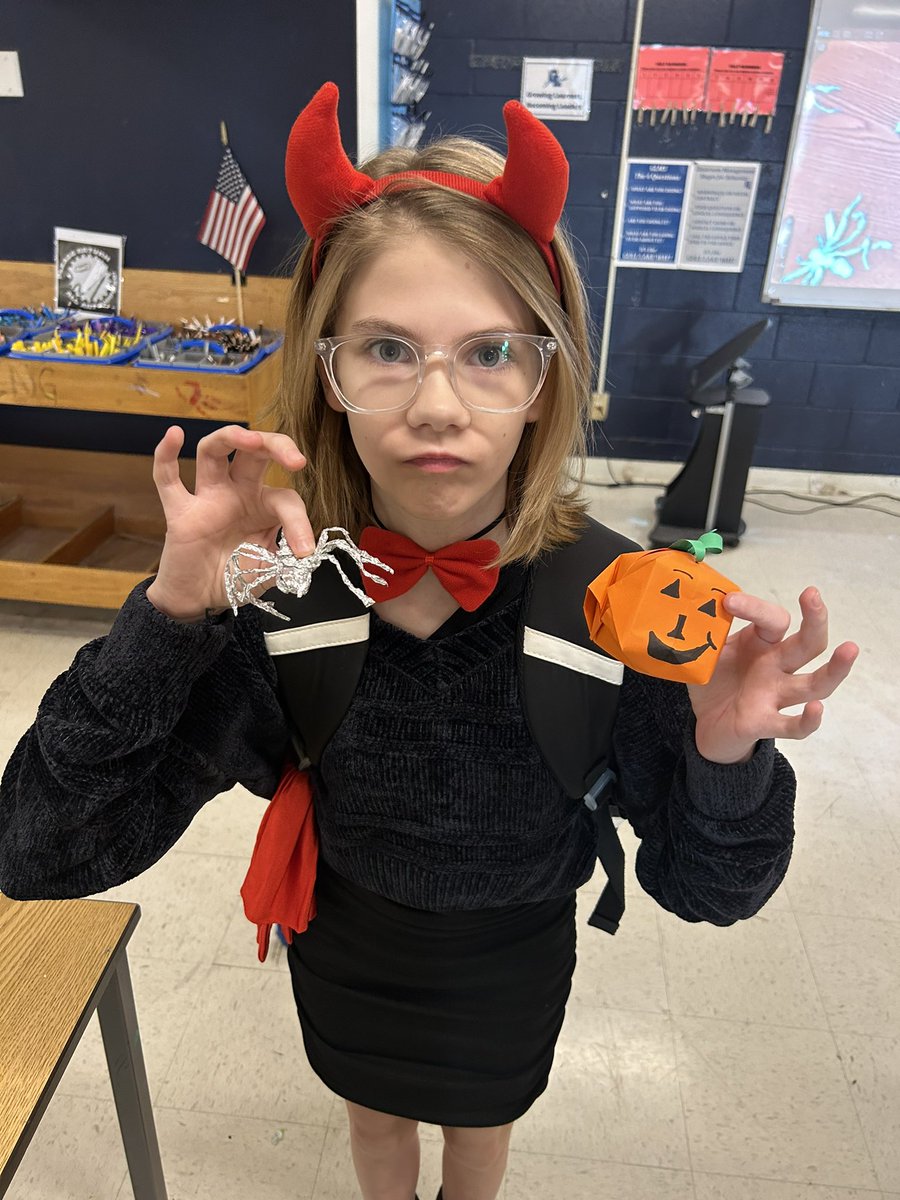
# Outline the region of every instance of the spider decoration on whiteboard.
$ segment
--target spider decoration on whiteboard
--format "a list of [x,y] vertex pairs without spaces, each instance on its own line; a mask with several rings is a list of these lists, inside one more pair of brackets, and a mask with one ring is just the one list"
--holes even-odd
[[804,98],[804,106],[806,110],[817,110],[830,115],[844,111],[840,107],[834,106],[829,103],[825,103],[825,99],[833,99],[833,93],[841,91],[840,85],[826,84],[815,84],[808,87]]
[[[819,286],[824,281],[827,270],[842,279],[850,279],[854,273],[854,267],[849,260],[858,255],[865,270],[871,269],[869,255],[872,250],[893,249],[893,243],[883,240],[873,240],[869,235],[863,236],[868,220],[866,214],[856,209],[863,199],[861,193],[843,211],[837,221],[833,211],[828,211],[824,216],[825,236],[817,235],[817,246],[813,247],[805,258],[798,256],[799,268],[784,276],[782,283],[797,281],[802,285]],[[857,245],[851,244],[860,239]]]

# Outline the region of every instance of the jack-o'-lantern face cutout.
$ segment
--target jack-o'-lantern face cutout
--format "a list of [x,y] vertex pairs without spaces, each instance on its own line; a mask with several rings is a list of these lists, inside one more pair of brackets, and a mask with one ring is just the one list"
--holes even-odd
[[[661,619],[659,631],[649,628],[646,652],[651,659],[677,666],[696,662],[711,650],[714,654],[722,647],[732,619],[724,612],[721,602],[728,590],[711,583],[707,589],[704,584],[709,575],[718,576],[717,572],[700,564],[690,564],[694,569],[690,571],[673,565],[666,573],[673,577],[659,592],[658,615]],[[657,563],[653,572],[655,576],[664,572],[663,564]],[[670,622],[672,627],[663,633]]]
[[733,620],[721,603],[728,592],[739,590],[735,584],[680,546],[698,547],[697,554],[702,555],[722,544],[718,535],[705,534],[706,542],[678,543],[679,547],[620,555],[588,588],[584,609],[591,639],[608,653],[636,671],[671,680],[701,684],[709,681]]

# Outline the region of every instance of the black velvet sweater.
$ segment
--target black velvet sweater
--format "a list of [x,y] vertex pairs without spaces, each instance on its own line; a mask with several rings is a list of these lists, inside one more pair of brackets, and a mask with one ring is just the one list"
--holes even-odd
[[[15,899],[78,897],[102,891],[144,872],[176,842],[204,803],[238,783],[267,799],[274,791],[291,742],[256,609],[189,626],[156,611],[145,595],[149,579],[133,590],[106,636],[86,644],[46,693],[33,724],[13,751],[0,783],[0,890]],[[417,908],[453,909],[516,903],[569,892],[591,874],[593,837],[583,806],[566,799],[527,736],[521,715],[513,656],[516,598],[462,622],[451,620],[438,637],[423,642],[375,618],[367,668],[348,716],[323,757],[315,784],[322,849],[330,864],[361,885]],[[661,905],[688,920],[726,925],[757,912],[785,876],[793,838],[794,776],[771,742],[761,742],[749,763],[725,766],[705,761],[696,750],[686,688],[625,670],[613,742],[619,801],[641,841],[636,868],[640,883]]]

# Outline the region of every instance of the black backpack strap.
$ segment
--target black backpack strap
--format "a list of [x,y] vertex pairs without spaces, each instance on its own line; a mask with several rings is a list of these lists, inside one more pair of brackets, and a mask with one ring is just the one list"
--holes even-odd
[[[346,714],[358,686],[368,649],[370,615],[365,605],[347,588],[333,564],[325,562],[314,571],[308,592],[300,598],[272,588],[262,597],[290,620],[285,621],[262,611],[260,615],[267,649],[277,673],[282,704],[290,720],[301,766],[319,762],[322,752]],[[361,583],[358,568],[347,556],[341,555],[341,566],[356,587]]]
[[520,671],[526,720],[546,762],[569,795],[582,800],[592,812],[596,829],[598,857],[609,881],[588,923],[614,934],[624,909],[624,855],[612,822],[609,803],[615,778],[608,761],[623,666],[591,643],[582,609],[587,586],[617,555],[639,549],[633,542],[591,520],[580,540],[554,552],[539,562],[532,576],[530,593],[524,606],[520,643]]
[[614,827],[609,799],[616,777],[611,768],[605,767],[595,783],[584,796],[584,803],[593,813],[597,842],[597,856],[607,876],[607,883],[588,920],[588,924],[611,934],[615,934],[625,909],[624,872],[625,864],[623,848]]

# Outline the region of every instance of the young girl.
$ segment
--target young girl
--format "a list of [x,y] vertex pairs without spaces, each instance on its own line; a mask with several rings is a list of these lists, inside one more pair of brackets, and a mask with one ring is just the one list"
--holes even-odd
[[[418,1180],[418,1120],[444,1126],[443,1200],[493,1200],[501,1186],[512,1125],[545,1089],[574,968],[575,890],[591,876],[597,849],[591,815],[551,771],[526,718],[516,655],[536,573],[552,571],[562,549],[595,537],[608,559],[633,545],[589,521],[566,472],[569,456],[582,454],[590,367],[586,299],[560,219],[566,184],[566,160],[550,132],[517,104],[507,105],[508,158],[457,137],[379,155],[357,173],[339,146],[334,85],[325,85],[297,121],[287,153],[288,187],[310,238],[297,264],[287,318],[284,381],[274,403],[278,432],[221,427],[198,444],[194,494],[179,482],[180,429],[170,428],[156,450],[154,474],[168,524],[159,573],[132,591],[107,636],[85,646],[49,691],[5,770],[0,798],[0,886],[15,899],[93,894],[142,873],[177,841],[203,803],[237,783],[272,798],[285,763],[310,754],[320,848],[313,920],[290,944],[288,957],[306,1052],[321,1079],[347,1102],[353,1156],[364,1200],[412,1200]],[[726,925],[759,911],[785,874],[792,843],[793,774],[771,739],[808,737],[820,724],[823,699],[846,677],[857,651],[847,642],[811,674],[796,673],[827,648],[827,614],[816,589],[805,589],[798,633],[781,607],[741,592],[726,597],[726,611],[748,623],[726,643],[711,683],[691,689],[622,670],[608,754],[618,777],[616,797],[640,839],[637,877],[657,902],[686,919]],[[344,597],[326,622],[320,688],[293,695],[285,660],[303,658],[304,605],[272,589],[265,598],[290,617],[290,628],[250,603],[231,614],[223,580],[234,548],[247,541],[274,551],[279,530],[299,558],[328,527],[341,527],[398,571],[387,587],[363,580],[376,601],[371,620],[328,562],[320,567]],[[346,684],[341,718],[318,751],[300,743],[298,715]],[[559,585],[558,606],[580,610],[585,589]],[[265,485],[272,462],[293,476],[293,489]],[[366,649],[355,676],[342,657],[363,639]],[[458,591],[453,573],[466,557],[474,563]]]

